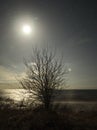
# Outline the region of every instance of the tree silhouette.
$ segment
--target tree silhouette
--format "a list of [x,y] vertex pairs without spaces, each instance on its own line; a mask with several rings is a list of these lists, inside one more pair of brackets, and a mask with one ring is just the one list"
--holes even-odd
[[62,89],[62,87],[65,82],[64,83],[65,79],[66,69],[64,67],[62,58],[61,56],[61,60],[58,60],[58,58],[56,58],[56,54],[57,53],[49,51],[46,47],[46,49],[33,49],[33,54],[31,58],[31,61],[29,62],[25,60],[25,62],[24,63],[27,69],[26,76],[20,82],[23,88],[25,89],[33,96],[35,100],[41,102],[45,108],[45,109],[49,109],[51,104],[52,104],[54,97],[55,94],[58,89]]

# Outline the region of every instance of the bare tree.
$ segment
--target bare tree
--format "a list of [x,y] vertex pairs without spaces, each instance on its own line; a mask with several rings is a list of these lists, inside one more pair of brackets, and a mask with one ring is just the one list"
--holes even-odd
[[20,81],[20,82],[24,89],[25,89],[32,95],[33,95],[35,100],[40,102],[44,105],[45,109],[49,109],[51,104],[53,101],[54,95],[56,91],[56,90],[61,89],[64,83],[65,79],[66,70],[62,62],[62,57],[61,60],[58,60],[58,58],[56,58],[56,53],[51,52],[50,53],[48,49],[41,49],[43,50],[37,49],[33,49],[33,54],[30,62],[26,61],[24,63],[27,69],[26,75],[27,76]]

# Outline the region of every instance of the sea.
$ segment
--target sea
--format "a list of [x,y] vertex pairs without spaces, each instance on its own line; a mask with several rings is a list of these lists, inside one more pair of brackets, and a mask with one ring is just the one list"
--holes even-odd
[[[92,90],[93,89],[89,90],[63,90],[57,91],[57,95],[54,101],[55,104],[68,105],[66,106],[73,107],[73,109],[79,108],[82,112],[83,110],[84,109],[89,110],[93,110],[97,111],[97,90]],[[20,89],[0,89],[0,97],[6,98],[6,99],[8,98],[14,100],[14,101],[19,102],[23,100],[23,99],[27,99],[29,96],[28,92],[26,90]]]

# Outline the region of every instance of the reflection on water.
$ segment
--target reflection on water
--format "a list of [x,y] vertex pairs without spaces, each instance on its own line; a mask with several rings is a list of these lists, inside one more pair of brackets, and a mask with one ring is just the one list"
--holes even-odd
[[20,101],[23,100],[23,99],[28,97],[29,96],[26,90],[22,89],[3,89],[1,90],[0,91],[0,95],[3,97],[12,99],[16,101]]
[[[76,101],[77,102],[81,101],[79,102],[81,103],[82,101],[82,103],[87,101],[91,102],[89,101],[93,102],[97,102],[97,90],[64,90],[62,91],[58,91],[58,95],[56,99],[58,101],[64,102],[68,102],[68,103],[72,101],[72,103]],[[1,96],[10,98],[14,100],[22,100],[23,98],[27,98],[29,96],[27,90],[21,89],[0,89],[0,94]]]
[[[91,109],[95,109],[96,111],[97,105],[97,90],[96,92],[94,91],[88,92],[88,90],[86,91],[82,91],[78,90],[77,92],[77,90],[75,91],[69,90],[71,91],[61,91],[63,92],[59,93],[59,97],[55,99],[55,102],[53,103],[57,104],[60,103],[61,105],[61,106],[65,104],[68,106],[74,108],[72,109],[76,109],[76,106],[78,109],[78,106],[81,110],[85,109],[89,110]],[[13,100],[18,102],[23,100],[24,99],[26,100],[29,95],[27,91],[23,89],[1,89],[0,92],[0,96],[3,97],[9,98]]]

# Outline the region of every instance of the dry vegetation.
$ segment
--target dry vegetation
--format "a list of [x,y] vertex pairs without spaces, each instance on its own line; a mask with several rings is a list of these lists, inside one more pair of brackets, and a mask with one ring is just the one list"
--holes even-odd
[[67,108],[66,106],[60,107],[57,105],[53,107],[49,110],[45,110],[42,106],[30,107],[25,108],[21,108],[21,105],[18,104],[17,107],[11,103],[12,105],[16,107],[11,107],[7,104],[8,105],[1,104],[4,106],[0,107],[0,130],[97,130],[97,111],[94,111],[92,110],[88,112],[86,111],[77,111],[77,112],[71,109],[72,108]]

